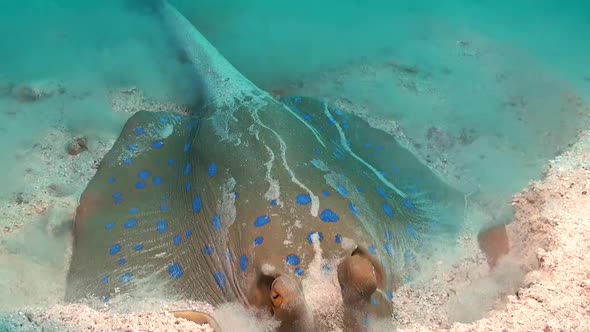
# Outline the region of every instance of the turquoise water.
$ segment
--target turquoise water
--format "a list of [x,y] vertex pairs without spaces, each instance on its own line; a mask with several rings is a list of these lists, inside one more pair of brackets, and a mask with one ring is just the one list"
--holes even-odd
[[[539,173],[544,163],[574,139],[576,131],[583,126],[576,108],[568,98],[584,104],[590,94],[589,69],[586,61],[590,47],[586,41],[590,31],[590,15],[585,2],[569,2],[567,6],[558,1],[521,1],[503,4],[492,1],[323,1],[321,5],[311,0],[278,5],[260,1],[237,3],[230,1],[172,1],[240,71],[264,89],[273,90],[296,82],[310,88],[304,93],[344,97],[369,106],[374,115],[399,121],[410,136],[420,141],[433,123],[458,137],[464,129],[476,132],[479,139],[469,146],[452,152],[452,158],[464,160],[471,183],[480,182],[491,191],[513,192]],[[74,131],[86,130],[85,122],[112,133],[119,130],[124,120],[111,113],[103,93],[108,87],[136,85],[152,96],[183,101],[190,98],[190,80],[178,65],[157,22],[138,8],[136,0],[89,2],[28,0],[17,4],[4,1],[0,15],[0,25],[6,36],[0,46],[3,61],[0,65],[0,78],[13,82],[25,82],[48,78],[67,81],[69,90],[81,93],[92,91],[96,99],[63,105],[67,109],[58,117],[44,106],[41,114],[49,119],[41,124],[23,112],[7,118],[2,131],[6,137],[22,136],[23,144],[29,144],[54,118],[66,123]],[[332,87],[330,83],[314,85],[318,80],[314,75],[328,68],[344,68],[358,62],[384,63],[390,60],[419,69],[418,76],[409,86],[420,93],[405,93],[393,76],[356,79],[354,73],[345,77],[345,83]],[[17,105],[19,109],[34,108],[38,105]],[[3,150],[13,151],[15,145],[10,143]],[[503,162],[511,164],[508,168],[496,167]],[[503,107],[514,100],[516,107]],[[529,109],[518,109],[519,101]]]
[[[458,167],[445,175],[464,192],[478,191],[485,201],[507,203],[512,195],[541,174],[548,161],[575,141],[577,132],[588,127],[590,88],[590,6],[587,2],[535,1],[362,1],[310,0],[277,4],[270,1],[184,1],[170,1],[242,72],[261,88],[295,95],[304,94],[346,99],[376,118],[398,121],[423,159],[444,158]],[[183,69],[157,21],[136,1],[73,1],[24,0],[0,3],[0,31],[4,32],[0,47],[0,88],[8,83],[18,85],[43,80],[58,80],[64,84],[68,97],[59,95],[33,103],[23,103],[0,93],[0,148],[4,153],[0,198],[11,201],[15,193],[35,189],[23,177],[23,164],[31,147],[46,140],[47,134],[57,129],[73,136],[85,134],[90,142],[114,140],[130,114],[112,112],[109,89],[137,86],[148,95],[166,101],[190,103],[194,97],[191,76]],[[86,183],[79,181],[71,190],[75,193],[83,189]]]

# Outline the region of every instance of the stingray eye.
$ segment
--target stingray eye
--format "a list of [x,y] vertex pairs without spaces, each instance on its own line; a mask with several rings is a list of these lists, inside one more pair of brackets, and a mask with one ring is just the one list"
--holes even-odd
[[283,301],[283,296],[280,294],[273,288],[271,291],[271,308],[273,312],[277,310],[281,305]]

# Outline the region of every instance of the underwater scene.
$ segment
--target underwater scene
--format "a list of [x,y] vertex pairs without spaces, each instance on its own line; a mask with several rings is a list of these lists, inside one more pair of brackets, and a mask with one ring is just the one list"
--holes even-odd
[[0,331],[590,331],[590,3],[586,1],[390,0],[334,0],[289,2],[213,0],[6,0],[0,3],[0,148],[3,153],[0,176]]

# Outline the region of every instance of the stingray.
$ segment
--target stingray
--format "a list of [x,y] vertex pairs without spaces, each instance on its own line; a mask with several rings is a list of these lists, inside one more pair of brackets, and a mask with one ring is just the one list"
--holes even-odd
[[[190,67],[199,77],[195,90],[202,102],[188,115],[141,111],[131,117],[81,197],[74,224],[74,242],[66,295],[67,300],[74,301],[90,296],[108,298],[142,288],[158,289],[180,298],[203,301],[216,305],[236,301],[250,308],[271,312],[280,322],[282,331],[312,331],[320,327],[302,292],[302,281],[309,275],[313,259],[321,258],[323,272],[333,274],[340,284],[344,309],[343,324],[345,330],[366,330],[374,319],[391,317],[394,291],[403,281],[413,263],[415,251],[459,227],[461,219],[463,195],[447,185],[386,132],[372,127],[366,120],[316,98],[293,96],[278,100],[256,86],[231,65],[176,9],[164,1],[156,1],[153,8],[190,62]],[[205,313],[187,311],[174,314],[199,322],[217,323]]]

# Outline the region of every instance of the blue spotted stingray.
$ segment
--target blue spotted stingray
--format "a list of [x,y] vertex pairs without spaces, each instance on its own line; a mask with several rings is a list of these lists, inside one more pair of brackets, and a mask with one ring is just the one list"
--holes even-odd
[[162,112],[138,112],[129,119],[113,147],[107,154],[82,196],[75,220],[73,257],[68,277],[67,299],[74,300],[90,295],[106,298],[143,287],[153,288],[187,299],[206,301],[215,305],[232,301],[262,307],[269,301],[260,299],[261,290],[279,276],[288,276],[298,284],[307,275],[309,265],[321,248],[327,270],[334,270],[340,259],[355,252],[365,253],[377,276],[377,289],[370,296],[370,304],[389,313],[394,292],[415,252],[436,235],[453,233],[462,209],[463,196],[443,183],[387,132],[372,127],[364,119],[314,98],[290,97],[277,100],[258,88],[229,64],[201,34],[172,7],[164,2],[158,2],[158,14],[191,60],[192,69],[199,75],[202,106],[185,115]]

